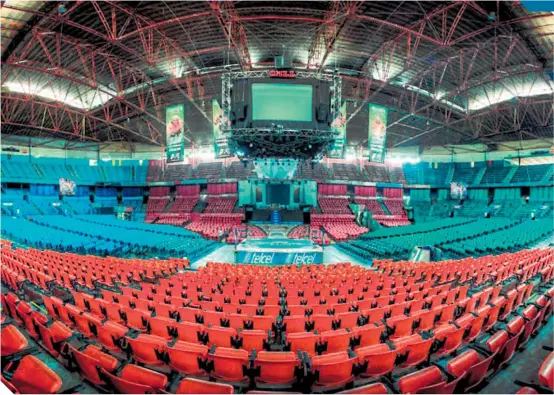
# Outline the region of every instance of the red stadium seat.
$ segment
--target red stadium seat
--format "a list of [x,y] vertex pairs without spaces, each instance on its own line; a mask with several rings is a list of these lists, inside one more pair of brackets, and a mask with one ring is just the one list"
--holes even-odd
[[283,318],[283,324],[285,325],[285,329],[286,333],[304,332],[306,324],[306,317],[303,315],[290,315]]
[[348,354],[347,351],[311,357],[312,367],[312,373],[316,375],[317,379],[312,386],[312,390],[316,391],[324,390],[332,388],[343,387],[354,380],[353,372],[353,368],[356,358]]
[[295,374],[297,369],[301,368],[301,362],[298,357],[297,353],[291,352],[273,352],[261,351],[256,355],[256,359],[254,361],[254,368],[259,370],[259,374],[256,378],[256,383],[260,384],[281,385],[289,385],[295,382],[296,378]]
[[2,327],[0,331],[0,338],[1,342],[0,351],[0,355],[3,357],[17,353],[24,350],[28,347],[28,342],[24,335],[13,325],[7,325]]
[[165,317],[152,317],[149,321],[149,325],[150,333],[157,336],[164,338],[168,340],[172,339],[173,335],[169,332],[172,332],[176,326],[175,320]]
[[182,341],[193,343],[199,343],[199,335],[205,332],[206,328],[202,324],[186,322],[179,322],[175,324],[177,331],[178,339]]
[[387,388],[384,384],[380,383],[374,383],[370,384],[344,391],[338,392],[338,394],[388,394],[389,392]]
[[18,361],[9,363],[3,368],[4,374],[9,371],[14,372],[10,382],[20,393],[29,394],[53,394],[58,392],[62,386],[62,381],[60,377],[44,363],[33,355],[27,355]]
[[287,333],[286,338],[287,343],[291,351],[295,353],[300,350],[300,351],[305,352],[310,356],[316,354],[316,346],[320,338],[320,336],[311,332],[300,332],[298,333]]
[[145,334],[141,334],[135,338],[131,338],[127,336],[124,337],[124,343],[126,342],[130,348],[134,359],[140,363],[152,365],[152,366],[161,365],[165,362],[158,357],[165,351],[167,341],[161,337]]
[[434,334],[436,339],[442,343],[441,348],[435,352],[435,356],[442,356],[447,355],[457,350],[457,348],[461,346],[465,330],[463,327],[459,328],[452,324],[445,324],[435,329]]
[[181,380],[176,390],[176,394],[234,394],[234,389],[232,385],[217,383],[191,378],[186,378]]
[[495,354],[484,357],[475,350],[470,349],[450,360],[447,364],[446,367],[449,373],[458,378],[462,377],[467,374],[467,380],[463,388],[459,391],[468,392],[483,382],[486,377]]
[[332,353],[342,351],[346,351],[350,346],[352,334],[349,330],[345,329],[339,329],[339,330],[323,332],[319,335],[321,336],[321,341],[324,345],[326,353]]
[[360,365],[366,367],[365,371],[360,375],[363,377],[378,377],[392,372],[395,367],[395,363],[398,352],[395,350],[391,350],[387,344],[382,343],[355,349]]
[[183,374],[198,376],[203,376],[207,374],[201,365],[207,359],[208,351],[208,347],[206,346],[193,343],[189,343],[178,341],[171,347],[166,348],[169,358],[169,366],[173,369]]
[[450,382],[447,383],[439,368],[435,366],[431,366],[415,372],[402,377],[398,381],[399,390],[406,394],[412,393],[429,394],[451,394],[455,392],[457,385],[461,382],[464,377],[463,375]]
[[550,389],[550,390],[554,390],[554,352],[551,352],[541,365],[539,372],[539,382],[544,386]]
[[106,321],[101,328],[98,333],[98,339],[103,346],[109,350],[114,351],[119,351],[118,340],[125,336],[129,330],[128,328],[116,322],[110,321]]
[[208,336],[208,344],[211,346],[216,345],[214,346],[230,348],[232,347],[232,339],[237,336],[237,331],[233,328],[228,328],[216,326],[211,326],[206,329]]
[[94,346],[88,346],[84,352],[79,351],[70,345],[68,344],[69,350],[81,372],[81,375],[92,383],[98,385],[106,384],[99,374],[99,369],[102,368],[109,372],[113,372],[117,366],[117,359],[100,351],[100,349]]
[[407,353],[407,360],[400,365],[402,367],[409,367],[418,365],[428,359],[429,355],[430,349],[434,341],[434,338],[423,340],[421,336],[417,334],[393,340],[393,343],[400,354]]
[[106,376],[111,384],[119,393],[126,394],[153,394],[157,391],[163,391],[167,385],[168,381],[167,376],[161,373],[150,370],[136,365],[128,364],[122,370],[119,378],[101,368],[101,372]]
[[248,378],[244,373],[244,368],[248,363],[248,351],[221,347],[216,347],[214,354],[208,354],[208,360],[213,363],[213,369],[210,373],[210,375],[217,380],[221,380],[241,384],[245,384],[249,382]]
[[45,347],[50,353],[52,355],[56,357],[58,353],[61,343],[70,338],[74,333],[62,323],[59,321],[54,321],[50,327],[47,327],[36,321],[38,327],[41,339]]
[[264,350],[264,346],[269,340],[268,332],[261,330],[242,330],[238,332],[238,336],[241,347],[239,347],[248,351],[248,352],[252,352],[253,350],[260,351]]
[[385,326],[377,326],[373,324],[369,324],[359,327],[355,327],[353,330],[353,337],[356,338],[359,343],[359,347],[363,347],[372,345],[380,343],[381,339],[386,328]]

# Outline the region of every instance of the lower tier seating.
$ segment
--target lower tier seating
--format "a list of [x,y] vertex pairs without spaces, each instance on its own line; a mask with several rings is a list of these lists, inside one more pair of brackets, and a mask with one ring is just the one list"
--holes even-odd
[[[373,393],[445,393],[478,392],[487,379],[505,367],[551,319],[554,293],[554,249],[528,250],[491,259],[476,259],[471,266],[464,262],[428,263],[376,261],[377,271],[347,264],[270,267],[211,263],[196,271],[175,271],[179,267],[167,262],[162,270],[156,260],[140,263],[149,274],[145,279],[133,260],[113,266],[132,271],[131,277],[119,276],[107,288],[93,281],[82,288],[74,282],[51,283],[40,279],[54,264],[64,273],[80,269],[83,256],[45,251],[13,249],[11,243],[2,241],[2,338],[13,339],[3,358],[9,355],[10,361],[2,366],[2,381],[22,393],[88,392],[68,385],[66,376],[40,362],[42,356],[55,359],[81,376],[85,383],[101,392],[144,393],[224,393],[258,391]],[[33,355],[10,325],[41,351]],[[26,297],[32,288],[37,302],[31,306]],[[507,262],[510,272],[498,274]],[[480,282],[481,272],[486,272],[486,282]],[[467,271],[451,270],[456,264]]]

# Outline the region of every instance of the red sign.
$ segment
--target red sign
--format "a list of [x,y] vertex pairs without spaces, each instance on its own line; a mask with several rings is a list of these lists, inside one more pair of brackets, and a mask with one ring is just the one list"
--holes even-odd
[[271,70],[269,71],[269,75],[270,77],[279,78],[295,78],[296,76],[295,71],[293,70]]

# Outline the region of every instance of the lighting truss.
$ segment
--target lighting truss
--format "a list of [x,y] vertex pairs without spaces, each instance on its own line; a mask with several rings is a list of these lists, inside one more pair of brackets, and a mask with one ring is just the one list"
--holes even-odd
[[301,159],[308,159],[316,157],[330,144],[336,139],[336,132],[333,130],[288,129],[256,128],[240,128],[230,130],[230,138],[233,147],[238,156],[246,155],[251,158],[278,157],[285,157]]

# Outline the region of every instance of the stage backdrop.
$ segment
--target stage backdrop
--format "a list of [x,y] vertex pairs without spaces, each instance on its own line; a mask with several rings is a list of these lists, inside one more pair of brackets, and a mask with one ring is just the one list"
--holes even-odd
[[184,160],[184,121],[185,109],[184,104],[171,105],[173,106],[166,107],[166,150],[167,162],[178,162]]
[[284,181],[282,182],[253,180],[242,180],[238,182],[239,204],[241,206],[247,204],[256,206],[256,208],[267,208],[273,203],[278,203],[287,208],[293,210],[299,209],[301,205],[317,205],[317,183],[313,181],[298,181],[290,182]]

